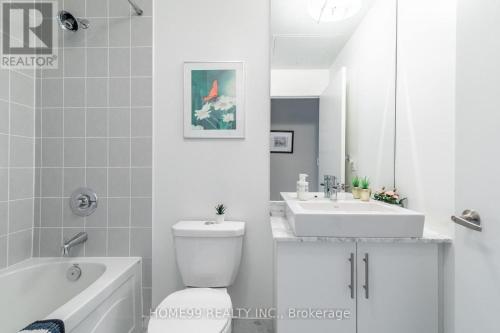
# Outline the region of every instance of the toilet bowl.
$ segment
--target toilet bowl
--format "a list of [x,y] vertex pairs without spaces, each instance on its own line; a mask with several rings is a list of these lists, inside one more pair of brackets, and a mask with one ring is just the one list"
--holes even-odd
[[183,290],[172,293],[160,303],[151,317],[148,328],[148,333],[193,333],[197,332],[202,333],[231,333],[231,313],[232,305],[231,300],[225,288],[216,289],[214,288],[188,288]]
[[158,306],[152,314],[148,327],[148,333],[231,333],[232,303],[226,288],[234,282],[238,271],[241,260],[242,244],[245,226],[244,222],[232,222],[216,223],[204,221],[180,221],[172,227],[177,265],[184,284],[187,288],[173,293],[166,297]]

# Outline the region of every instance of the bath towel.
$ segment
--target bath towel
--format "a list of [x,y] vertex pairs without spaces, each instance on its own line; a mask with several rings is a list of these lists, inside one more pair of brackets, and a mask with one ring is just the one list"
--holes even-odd
[[64,325],[63,321],[59,320],[45,320],[41,321],[37,321],[29,325],[25,328],[18,333],[65,333]]

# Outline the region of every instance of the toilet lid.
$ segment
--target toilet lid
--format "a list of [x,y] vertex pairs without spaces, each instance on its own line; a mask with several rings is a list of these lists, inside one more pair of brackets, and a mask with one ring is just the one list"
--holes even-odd
[[197,333],[201,332],[208,333],[220,333],[231,323],[231,314],[232,305],[230,297],[225,289],[203,288],[189,288],[175,292],[163,300],[152,315],[148,327],[148,333]]

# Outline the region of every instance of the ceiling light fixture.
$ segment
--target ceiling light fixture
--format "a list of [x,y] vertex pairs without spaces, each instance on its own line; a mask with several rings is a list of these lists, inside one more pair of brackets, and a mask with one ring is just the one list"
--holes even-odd
[[308,10],[310,15],[318,24],[322,22],[334,22],[344,20],[349,18],[355,15],[361,10],[362,6],[362,0],[310,0]]

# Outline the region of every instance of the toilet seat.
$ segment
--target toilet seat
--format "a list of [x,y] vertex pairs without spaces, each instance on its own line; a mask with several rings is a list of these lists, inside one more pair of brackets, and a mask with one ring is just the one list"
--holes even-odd
[[231,315],[232,305],[230,297],[225,288],[188,288],[183,290],[172,293],[161,302],[152,316],[148,326],[148,333],[226,333],[230,332],[231,326]]

